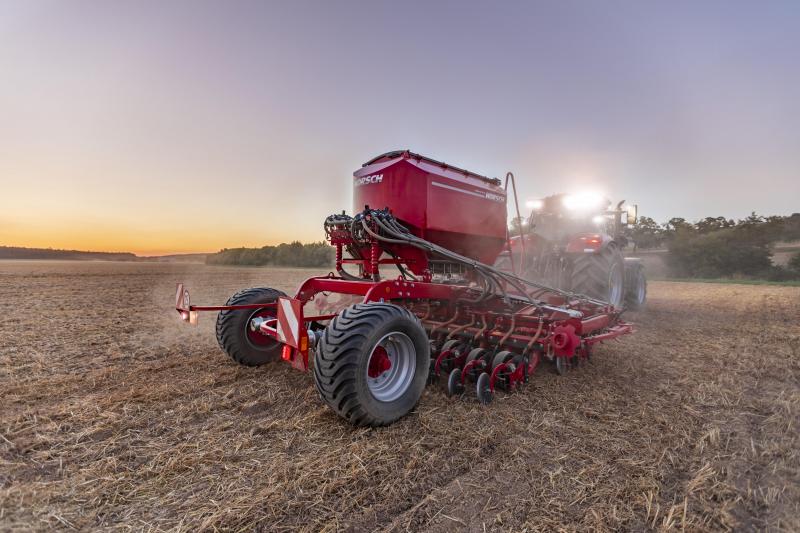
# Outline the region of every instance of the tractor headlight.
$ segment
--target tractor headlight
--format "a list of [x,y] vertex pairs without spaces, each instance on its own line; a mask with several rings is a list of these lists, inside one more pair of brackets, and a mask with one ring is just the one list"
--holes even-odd
[[596,225],[600,226],[601,225],[605,222],[606,218],[605,216],[601,215],[597,215],[592,218],[592,222]]
[[605,200],[604,196],[600,194],[592,192],[580,192],[582,193],[571,194],[564,196],[562,201],[565,208],[572,210],[588,210],[600,208]]
[[540,210],[544,206],[544,202],[541,200],[530,200],[526,202],[526,206],[531,209],[534,210]]

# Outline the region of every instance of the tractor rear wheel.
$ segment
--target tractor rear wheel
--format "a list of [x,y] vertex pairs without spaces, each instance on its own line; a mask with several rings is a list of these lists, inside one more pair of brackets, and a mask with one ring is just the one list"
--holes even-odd
[[314,379],[322,400],[338,414],[356,426],[380,426],[387,425],[407,414],[417,404],[425,386],[430,364],[430,358],[428,338],[418,318],[405,308],[387,303],[353,304],[335,317],[324,331],[316,350],[314,362]]
[[512,262],[510,255],[503,255],[497,258],[493,266],[497,269],[508,273],[515,274]]
[[573,261],[571,282],[572,291],[610,303],[615,307],[621,307],[624,299],[624,260],[620,250],[615,244],[610,244],[598,252],[577,255]]
[[[256,366],[279,359],[282,347],[278,341],[250,329],[250,322],[255,317],[274,318],[275,314],[275,309],[271,307],[266,308],[227,310],[221,311],[218,315],[216,323],[216,337],[221,348],[235,361],[246,366]],[[274,304],[280,296],[287,296],[283,292],[270,288],[249,288],[238,292],[229,298],[225,305]]]

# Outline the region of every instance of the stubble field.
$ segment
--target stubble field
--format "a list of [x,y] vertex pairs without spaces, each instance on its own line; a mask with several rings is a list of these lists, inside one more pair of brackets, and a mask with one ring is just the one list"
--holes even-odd
[[251,286],[272,286],[290,292],[313,270],[227,268],[171,264],[31,262],[0,262],[0,530],[101,529],[126,530],[351,530],[417,531],[727,529],[800,531],[800,288],[652,282],[648,310],[628,317],[639,325],[636,335],[599,347],[592,362],[560,378],[546,365],[520,394],[499,395],[489,408],[471,400],[449,400],[439,387],[428,387],[416,411],[393,426],[376,430],[350,428],[318,400],[311,377],[278,362],[254,369],[236,366],[217,347],[213,333],[214,314],[203,315],[198,329],[180,323],[172,309],[175,281],[186,281],[196,303],[224,302],[235,290]]

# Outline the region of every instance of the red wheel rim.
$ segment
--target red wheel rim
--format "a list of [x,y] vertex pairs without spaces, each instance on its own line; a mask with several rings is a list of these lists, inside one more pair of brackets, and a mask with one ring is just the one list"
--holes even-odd
[[251,329],[250,324],[254,318],[264,318],[268,320],[275,318],[272,313],[272,310],[266,309],[261,309],[255,311],[248,319],[245,325],[247,341],[255,348],[272,347],[277,342],[273,338]]

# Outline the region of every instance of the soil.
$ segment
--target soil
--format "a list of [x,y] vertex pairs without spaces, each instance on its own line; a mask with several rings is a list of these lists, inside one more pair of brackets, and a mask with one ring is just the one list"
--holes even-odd
[[245,286],[271,286],[291,293],[303,279],[320,272],[297,269],[225,268],[190,264],[0,261],[0,530],[101,529],[118,530],[423,531],[730,529],[800,530],[800,287],[783,287],[652,282],[647,310],[628,316],[638,325],[636,334],[598,347],[591,361],[561,378],[545,365],[521,392],[496,395],[493,405],[481,407],[471,394],[463,399],[447,399],[441,384],[428,387],[414,412],[389,428],[352,429],[319,401],[311,377],[277,361],[255,369],[238,366],[219,350],[213,334],[214,312],[202,316],[196,329],[179,321],[172,307],[176,280],[186,282],[196,303],[218,303]]

